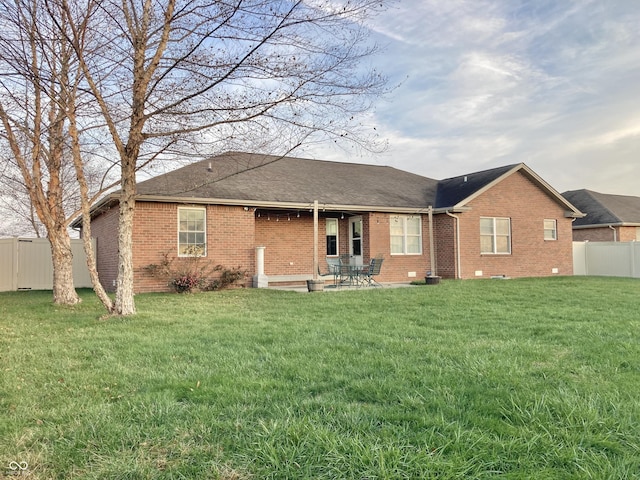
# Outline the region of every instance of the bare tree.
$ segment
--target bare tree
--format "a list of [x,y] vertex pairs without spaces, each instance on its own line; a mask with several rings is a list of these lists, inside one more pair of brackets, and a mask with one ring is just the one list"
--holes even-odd
[[[95,201],[89,195],[75,179],[88,183],[85,171],[91,172],[88,182],[94,184],[93,172],[87,162],[79,170],[72,160],[72,150],[69,140],[69,111],[77,108],[80,103],[77,87],[82,79],[75,52],[67,41],[64,31],[67,26],[65,21],[53,20],[52,11],[45,8],[45,2],[38,0],[16,0],[2,5],[0,12],[0,21],[3,31],[0,43],[0,118],[3,128],[1,135],[11,153],[4,166],[1,183],[13,193],[10,201],[27,198],[28,207],[22,215],[30,219],[36,229],[42,223],[51,246],[53,265],[53,302],[60,304],[74,304],[79,301],[73,281],[71,244],[69,230],[70,222],[79,214],[82,195],[85,202]],[[64,17],[59,9],[55,18]],[[99,294],[102,287],[93,283]],[[98,278],[93,263],[90,267]]]
[[257,0],[89,0],[81,5],[73,0],[48,0],[63,5],[66,22],[72,32],[69,39],[75,50],[88,88],[95,97],[120,161],[119,254],[115,313],[123,315],[134,313],[132,243],[132,232],[135,204],[135,172],[140,165],[173,152],[211,152],[214,145],[239,143],[246,144],[249,139],[274,139],[282,153],[306,142],[346,137],[366,148],[371,140],[361,135],[355,123],[358,114],[368,110],[372,99],[384,91],[386,82],[379,74],[362,68],[361,61],[375,50],[367,44],[363,21],[382,4],[368,0],[323,1]]
[[69,236],[67,231],[68,223],[63,204],[65,183],[61,179],[64,145],[65,107],[56,77],[67,67],[58,63],[49,63],[52,57],[58,58],[63,54],[60,42],[46,42],[52,33],[37,15],[37,4],[17,1],[2,10],[3,37],[0,46],[0,56],[2,60],[0,115],[4,129],[3,134],[22,177],[32,205],[45,228],[50,242],[54,265],[53,288],[54,303],[73,304],[79,301],[73,285],[72,256]]
[[0,174],[0,219],[2,219],[0,226],[0,237],[7,236],[35,236],[38,238],[46,236],[46,230],[38,218],[29,198],[29,194],[24,185],[24,181],[16,181],[16,177],[4,172]]

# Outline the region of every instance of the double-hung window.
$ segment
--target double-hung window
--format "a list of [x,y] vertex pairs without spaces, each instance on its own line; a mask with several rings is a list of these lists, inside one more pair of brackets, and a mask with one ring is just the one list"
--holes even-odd
[[557,240],[557,223],[555,219],[544,219],[544,240]]
[[338,219],[332,218],[326,218],[326,256],[338,256]]
[[482,217],[480,220],[480,232],[481,254],[511,254],[511,241],[510,218],[492,217]]
[[418,255],[422,253],[422,228],[420,216],[409,216],[399,215],[390,217],[390,234],[391,254],[398,255]]
[[206,256],[206,210],[203,208],[178,208],[178,256]]

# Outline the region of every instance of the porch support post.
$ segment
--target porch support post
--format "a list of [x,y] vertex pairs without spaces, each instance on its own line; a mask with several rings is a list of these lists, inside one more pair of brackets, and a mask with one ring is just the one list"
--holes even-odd
[[316,280],[318,279],[318,272],[319,268],[318,259],[318,242],[319,244],[318,235],[318,225],[319,221],[318,216],[318,201],[315,199],[313,209],[314,232],[313,245],[313,279]]
[[265,246],[256,246],[256,267],[257,273],[253,277],[253,288],[268,288],[268,277],[264,273],[264,256]]

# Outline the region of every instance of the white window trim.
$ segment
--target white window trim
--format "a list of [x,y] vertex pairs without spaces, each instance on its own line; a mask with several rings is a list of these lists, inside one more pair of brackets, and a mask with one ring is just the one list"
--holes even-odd
[[326,230],[326,226],[331,220],[331,222],[335,222],[336,228],[336,253],[337,254],[333,255],[326,254],[327,257],[336,258],[334,257],[339,257],[340,250],[339,245],[339,222],[337,218],[326,218],[325,231],[325,249],[326,247],[326,236],[327,238]]
[[[481,251],[481,255],[512,255],[512,240],[511,217],[480,217],[480,220],[485,219],[491,219],[493,222],[493,231],[492,235],[493,239],[492,243],[493,247],[493,251],[482,251],[482,242],[480,242]],[[507,220],[509,225],[508,240],[508,252],[500,252],[496,251],[498,242],[497,241],[498,236],[496,232],[496,220]],[[487,236],[480,233],[480,237]]]
[[[206,208],[190,207],[178,207],[177,218],[178,222],[177,229],[177,247],[178,257],[184,258],[193,257],[207,257],[207,221]],[[204,213],[204,231],[201,233],[204,233],[204,253],[200,255],[188,254],[181,253],[180,248],[180,213],[183,211],[200,211]]]
[[[543,236],[545,241],[557,241],[558,237],[557,220],[555,219],[544,219],[543,226]],[[553,222],[553,229],[550,229],[546,228],[546,222]],[[553,233],[553,237],[551,238],[547,237],[547,231],[551,231]]]
[[[403,239],[403,252],[389,252],[393,256],[413,256],[422,255],[423,251],[422,219],[422,215],[394,215],[390,217],[390,241],[392,237],[397,237],[400,235],[391,235],[391,222],[395,221],[395,219],[402,219]],[[409,235],[407,232],[407,220],[410,218],[417,218],[419,222],[419,233],[416,235]],[[407,253],[407,237],[418,237],[419,252],[415,252]]]

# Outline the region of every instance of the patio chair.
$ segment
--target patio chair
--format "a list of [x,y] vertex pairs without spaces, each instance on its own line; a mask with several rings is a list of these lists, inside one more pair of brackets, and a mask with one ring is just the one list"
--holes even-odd
[[340,262],[340,258],[326,258],[327,268],[327,272],[321,272],[318,266],[318,273],[320,277],[329,277],[329,276],[333,277],[334,282],[334,286],[337,286],[340,278],[340,268],[339,270]]
[[341,254],[339,257],[339,263],[343,265],[347,265],[351,264],[351,255],[347,254]]
[[381,256],[377,256],[371,259],[370,264],[368,268],[362,275],[362,286],[375,286],[382,287],[382,285],[376,281],[373,277],[380,274],[381,268],[384,258]]
[[352,267],[353,268],[350,262],[351,259],[349,255],[341,255],[339,259],[338,263],[335,267],[336,275],[336,286],[348,285],[352,285],[353,278],[352,271],[353,273]]

